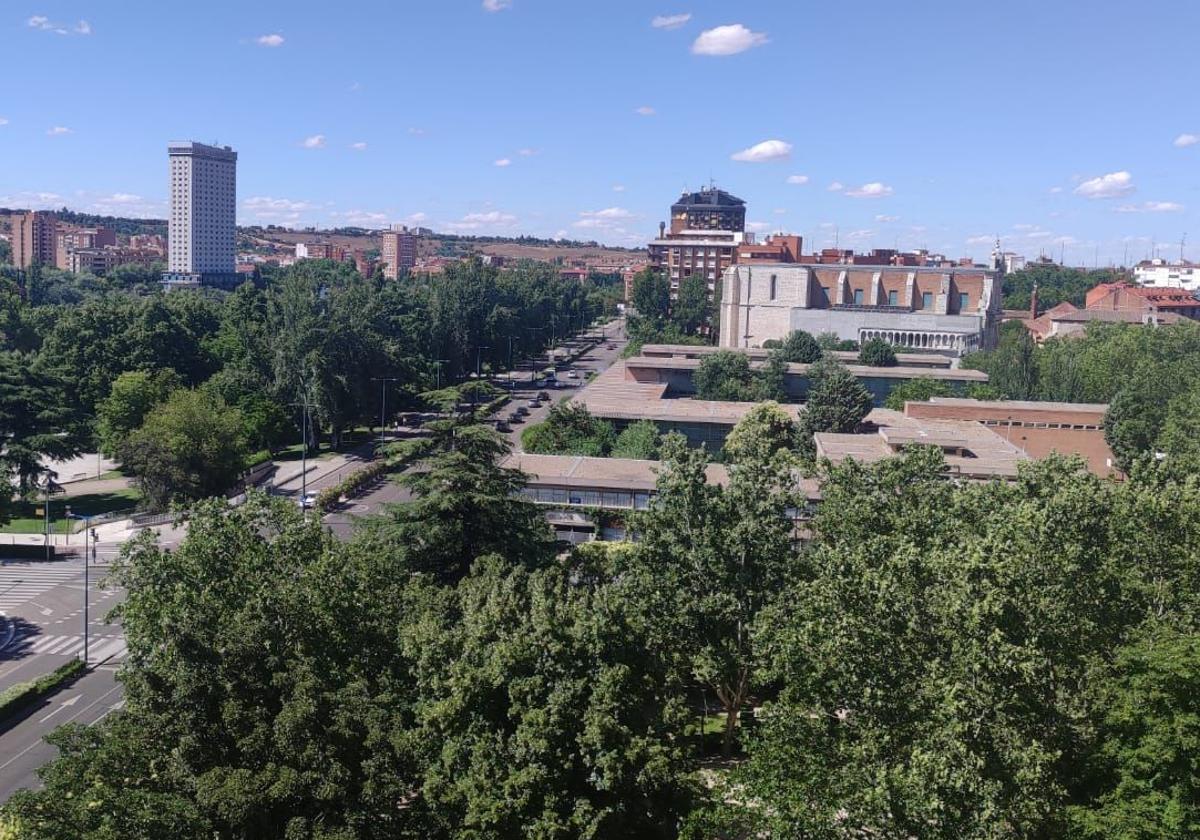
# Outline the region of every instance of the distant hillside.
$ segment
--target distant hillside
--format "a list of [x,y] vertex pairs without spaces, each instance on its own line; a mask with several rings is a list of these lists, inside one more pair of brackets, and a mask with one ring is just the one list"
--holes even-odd
[[[167,221],[163,219],[147,219],[106,216],[76,212],[64,207],[53,211],[58,219],[67,223],[84,227],[104,226],[112,229],[122,235],[167,235]],[[0,217],[27,212],[27,210],[19,208],[0,208]]]

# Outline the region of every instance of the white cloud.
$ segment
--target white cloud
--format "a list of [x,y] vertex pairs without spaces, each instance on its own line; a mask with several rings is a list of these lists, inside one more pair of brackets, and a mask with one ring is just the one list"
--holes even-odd
[[791,144],[781,140],[765,140],[748,148],[730,155],[733,160],[743,162],[766,162],[786,159],[790,156],[792,148]]
[[569,238],[569,232],[565,229],[558,229],[553,236],[554,239],[561,240]]
[[423,136],[427,133],[424,128],[416,127],[410,127],[407,131],[408,134],[414,136]]
[[1012,226],[1014,230],[1023,231],[1027,231],[1036,230],[1040,227],[1036,224],[1024,223],[1017,223]]
[[376,228],[383,227],[388,224],[390,217],[387,213],[355,209],[346,211],[329,213],[332,217],[337,218],[349,225],[357,227]]
[[1058,194],[1062,192],[1063,188],[1060,186],[1054,186],[1049,189],[1049,194]]
[[758,221],[750,221],[745,223],[745,229],[748,231],[758,233],[768,232],[774,229],[776,226],[770,222]]
[[614,184],[612,188],[614,192],[620,193],[625,191],[626,187],[622,184]]
[[0,126],[4,126],[9,124],[9,120],[6,118],[0,117]]
[[502,11],[511,7],[511,0],[483,0],[482,5],[483,9],[489,12],[497,12]]
[[427,220],[427,214],[423,212],[415,212],[408,216],[405,221],[414,224],[418,224]]
[[507,167],[511,165],[511,160],[508,158],[501,158],[494,161],[494,165],[497,167]]
[[317,149],[324,148],[326,144],[326,137],[322,134],[316,134],[303,139],[302,146],[307,149]]
[[573,223],[574,227],[584,229],[598,229],[620,233],[625,233],[622,224],[626,220],[634,218],[634,214],[625,208],[614,206],[595,211],[583,211],[578,214],[582,217]]
[[777,215],[784,215],[789,211],[785,208],[774,208],[773,213]]
[[656,113],[655,109],[651,106],[643,105],[635,109],[635,113],[636,113],[642,116],[651,116]]
[[860,198],[880,198],[892,195],[894,191],[892,187],[879,182],[870,182],[859,187],[847,190],[845,194],[851,197]]
[[892,223],[900,220],[900,217],[895,215],[879,214],[874,217],[876,222],[883,223]]
[[278,47],[284,44],[285,40],[283,36],[277,33],[272,33],[259,36],[255,42],[261,46],[273,48]]
[[860,229],[850,231],[841,235],[841,239],[848,242],[857,243],[869,240],[875,236],[875,231],[872,229]]
[[460,231],[474,231],[486,228],[511,228],[517,221],[517,217],[511,214],[496,210],[467,214],[457,221],[447,223],[443,226],[449,230]]
[[368,144],[363,141],[359,141],[351,144],[350,148],[357,151],[363,151],[368,148]]
[[348,86],[348,91],[353,92],[357,92],[362,90],[362,86],[360,82],[354,81]]
[[0,195],[0,206],[15,208],[42,210],[47,209],[56,209],[64,206],[64,200],[61,195],[49,192],[31,192],[24,191],[7,195]]
[[316,210],[317,206],[309,202],[268,196],[254,196],[244,200],[241,207],[248,213],[248,222],[273,224],[289,227],[301,226],[302,221],[310,221],[304,218],[305,214]]
[[73,133],[70,128],[63,126],[54,126],[47,130],[47,135],[54,136],[61,136]]
[[844,190],[844,186],[841,182],[834,180],[836,181],[831,182],[827,188],[828,191],[834,192],[838,192]]
[[810,182],[809,176],[805,175],[800,175],[795,175],[788,176],[786,183],[794,185],[804,185]]
[[526,157],[536,156],[539,152],[539,149],[529,148],[522,148],[517,151],[518,155]]
[[142,197],[135,194],[123,193],[117,192],[99,200],[103,203],[116,204],[133,204],[143,201]]
[[652,27],[660,29],[675,29],[680,27],[687,23],[692,17],[692,13],[683,13],[672,15],[659,15],[654,17],[651,22]]
[[1127,213],[1134,213],[1179,212],[1185,209],[1183,205],[1175,202],[1165,201],[1146,201],[1141,204],[1135,205],[1123,205],[1116,208],[1116,212]]
[[77,24],[69,30],[66,25],[54,22],[42,15],[34,15],[27,20],[27,26],[38,30],[52,32],[59,35],[66,35],[75,34],[85,36],[92,34],[92,28],[89,22],[85,20],[79,20]]
[[1200,135],[1198,135],[1187,133],[1183,133],[1176,137],[1173,142],[1173,145],[1178,148],[1185,148],[1200,143]]
[[727,56],[736,54],[767,43],[768,39],[764,33],[756,33],[739,23],[716,27],[702,32],[696,39],[691,48],[692,53],[699,55],[716,56]]
[[1132,193],[1135,189],[1131,174],[1127,171],[1119,171],[1095,177],[1085,180],[1076,187],[1074,193],[1089,199],[1107,199],[1119,197]]

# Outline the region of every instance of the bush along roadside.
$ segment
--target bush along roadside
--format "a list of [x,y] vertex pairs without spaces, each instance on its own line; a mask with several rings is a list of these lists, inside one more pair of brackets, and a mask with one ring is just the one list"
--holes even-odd
[[511,400],[510,395],[504,394],[489,402],[477,408],[474,414],[474,418],[477,422],[481,422],[497,411]]
[[323,513],[332,509],[343,496],[351,496],[366,485],[387,473],[400,468],[409,460],[405,457],[380,458],[367,464],[350,474],[336,485],[325,489],[318,494],[315,503],[317,510]]
[[0,721],[18,712],[37,700],[53,691],[67,681],[85,672],[87,668],[81,659],[75,659],[47,674],[30,681],[16,684],[0,693]]

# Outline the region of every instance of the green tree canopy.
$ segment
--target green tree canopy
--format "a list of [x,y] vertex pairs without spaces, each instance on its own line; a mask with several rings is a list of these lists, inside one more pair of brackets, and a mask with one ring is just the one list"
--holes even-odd
[[873,338],[864,343],[859,351],[858,362],[863,365],[882,367],[892,367],[897,365],[896,353],[891,345],[885,339]]
[[661,437],[658,427],[653,421],[645,420],[639,420],[629,425],[617,435],[616,439],[611,452],[611,457],[647,460],[653,460],[657,458],[661,441]]
[[581,455],[595,457],[607,456],[616,442],[616,435],[612,424],[605,420],[593,417],[584,405],[567,400],[552,406],[544,422],[526,428],[522,434],[522,446],[526,451],[537,454]]
[[151,410],[168,398],[181,384],[176,373],[169,369],[149,371],[128,371],[118,376],[113,382],[108,396],[97,405],[97,433],[101,452],[111,457],[115,457],[131,433],[140,427]]
[[244,468],[247,448],[244,436],[244,422],[240,412],[202,390],[179,389],[170,394],[166,401],[151,410],[142,426],[127,436],[117,453],[122,464],[133,476],[147,504],[154,509],[164,509],[173,501],[190,501],[221,495],[233,485]]
[[913,379],[900,382],[890,390],[885,401],[885,407],[897,411],[903,411],[905,401],[924,402],[929,400],[933,397],[945,397],[954,396],[954,390],[942,380],[938,380],[928,377],[918,377]]

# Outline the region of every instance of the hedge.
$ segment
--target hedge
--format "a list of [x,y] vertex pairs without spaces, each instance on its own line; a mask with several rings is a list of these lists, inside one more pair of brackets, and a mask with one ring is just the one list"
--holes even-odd
[[0,693],[0,720],[16,713],[34,701],[58,688],[61,684],[85,671],[86,667],[82,659],[74,659],[49,673],[31,681],[19,683],[11,686]]
[[352,473],[336,485],[319,492],[315,502],[315,507],[321,512],[327,512],[336,504],[342,496],[350,496],[356,491],[385,474],[400,467],[406,462],[407,458],[384,458],[373,461]]

